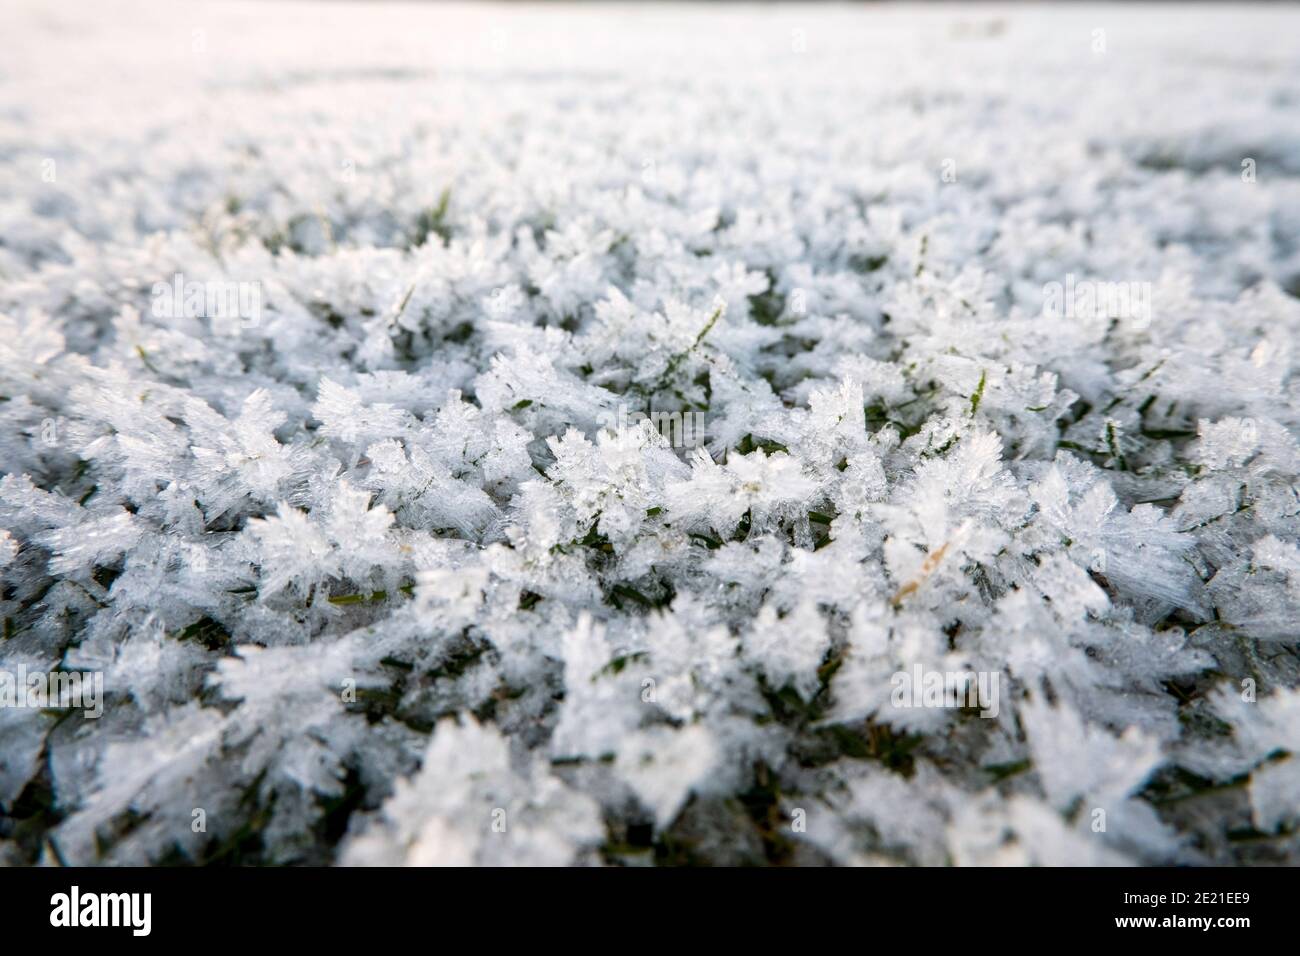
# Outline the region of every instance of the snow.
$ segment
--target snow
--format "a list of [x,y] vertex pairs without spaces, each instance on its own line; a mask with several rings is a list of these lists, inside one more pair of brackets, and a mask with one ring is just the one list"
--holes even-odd
[[[940,864],[1300,863],[1300,375],[1300,10],[1278,7],[210,3],[9,1],[0,15],[0,284],[0,672],[102,674],[103,716],[0,703],[0,863],[580,864],[693,861]],[[974,708],[919,688],[947,674],[998,695]],[[899,673],[919,684],[907,707],[893,699]]]

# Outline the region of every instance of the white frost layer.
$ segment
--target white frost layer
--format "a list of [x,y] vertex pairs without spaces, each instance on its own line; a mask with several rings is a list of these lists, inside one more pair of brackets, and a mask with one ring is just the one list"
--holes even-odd
[[[706,860],[758,842],[760,860],[928,863],[1231,862],[1225,835],[1244,826],[1293,863],[1299,811],[1295,647],[1300,616],[1300,378],[1300,11],[1283,7],[925,7],[59,3],[8,0],[0,15],[0,510],[0,671],[102,671],[107,698],[99,720],[0,703],[0,810],[23,813],[27,827],[0,821],[0,862],[132,863],[222,858],[349,863],[567,863],[635,858],[647,832]],[[915,672],[982,675],[999,698],[961,711],[895,692]],[[1197,816],[1172,812],[1188,782],[1245,784]],[[231,291],[234,315],[215,315],[206,290]],[[647,429],[636,417],[652,410],[691,416]],[[1096,308],[1102,287],[1129,295]]]

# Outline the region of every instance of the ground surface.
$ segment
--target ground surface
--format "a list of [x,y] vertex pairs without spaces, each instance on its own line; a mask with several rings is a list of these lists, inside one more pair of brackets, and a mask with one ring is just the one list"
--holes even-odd
[[[1300,863],[1299,671],[1300,11],[1283,7],[842,7],[50,3],[10,0],[0,13],[0,324],[0,671],[102,675],[101,717],[63,700],[0,708],[0,861],[412,863]],[[982,679],[979,701],[899,696],[917,672]],[[636,424],[650,410],[692,416],[693,435]],[[211,288],[231,291],[238,315],[215,314]]]

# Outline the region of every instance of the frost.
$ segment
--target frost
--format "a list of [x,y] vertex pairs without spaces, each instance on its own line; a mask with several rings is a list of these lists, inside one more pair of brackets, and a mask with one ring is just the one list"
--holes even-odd
[[1214,709],[1228,721],[1232,731],[1232,739],[1205,753],[1184,755],[1183,762],[1223,780],[1246,772],[1255,827],[1265,832],[1294,827],[1300,820],[1300,767],[1296,755],[1300,750],[1300,690],[1282,689],[1265,698],[1250,700],[1226,687],[1220,687],[1213,696]]
[[[11,0],[0,15],[7,48],[0,108],[0,863],[597,864],[644,858],[854,864],[1217,864],[1298,861],[1300,542],[1300,152],[1295,15],[1272,7],[1169,18],[1126,7],[1105,12],[1126,49],[1078,77],[1093,11],[999,9],[996,44],[971,33],[966,8],[647,9],[630,31],[608,7],[403,5],[321,5],[306,19],[268,4],[255,30],[220,5],[205,12],[206,52],[176,42],[160,3],[81,7],[69,31],[38,0]],[[102,675],[103,715],[20,705],[7,674]]]
[[622,777],[627,780],[640,801],[650,809],[657,825],[662,828],[672,821],[694,788],[706,782],[715,767],[717,752],[711,735],[705,727],[695,725],[677,733],[661,727],[631,735],[620,748],[615,770]]
[[596,803],[587,796],[576,793],[548,773],[539,760],[523,773],[512,771],[507,742],[495,730],[470,722],[461,726],[449,721],[436,728],[417,777],[398,782],[394,795],[381,807],[376,820],[348,841],[342,862],[352,865],[405,865],[409,866],[518,865],[555,866],[575,862],[578,853],[595,845],[603,834]]

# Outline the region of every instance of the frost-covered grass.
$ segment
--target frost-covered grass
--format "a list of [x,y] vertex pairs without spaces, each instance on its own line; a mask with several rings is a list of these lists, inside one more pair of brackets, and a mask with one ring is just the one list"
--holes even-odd
[[[0,708],[0,863],[1105,863],[1300,862],[1300,376],[1300,12],[1286,7],[857,8],[8,3],[0,15],[0,543],[3,673],[73,671],[103,676],[102,717],[63,701]],[[966,674],[981,691],[958,706],[926,706],[925,679]]]

